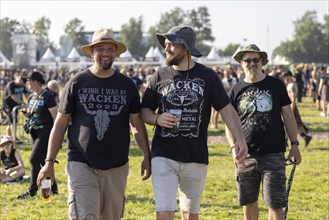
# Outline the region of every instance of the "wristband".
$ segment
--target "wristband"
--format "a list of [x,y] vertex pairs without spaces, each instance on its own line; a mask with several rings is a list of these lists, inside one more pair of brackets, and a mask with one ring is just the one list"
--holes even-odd
[[156,116],[154,125],[153,130],[153,132],[158,124],[158,119],[160,115],[158,113],[157,116]]
[[156,116],[155,123],[154,125],[156,125],[154,126],[158,125],[158,119],[160,115],[159,114]]
[[291,145],[297,145],[298,146],[299,145],[299,141],[291,141]]
[[45,159],[45,164],[47,162],[51,162],[59,164],[58,160],[54,159]]

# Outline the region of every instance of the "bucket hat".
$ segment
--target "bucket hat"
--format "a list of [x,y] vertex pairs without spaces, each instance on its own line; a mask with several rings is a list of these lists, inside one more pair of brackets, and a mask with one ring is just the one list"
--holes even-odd
[[45,84],[45,81],[43,77],[43,74],[37,71],[32,71],[34,72],[29,73],[27,77],[28,81],[29,79],[31,80],[35,80],[41,83],[41,84]]
[[87,55],[92,55],[91,47],[96,44],[101,43],[112,43],[116,45],[116,49],[117,55],[119,55],[123,53],[127,50],[126,46],[122,43],[116,40],[113,33],[110,29],[102,28],[100,29],[95,31],[92,38],[92,43],[87,45],[81,46],[81,50]]
[[0,141],[0,146],[1,146],[5,143],[9,142],[13,142],[13,141],[12,137],[8,135],[3,135],[5,136],[1,136]]
[[246,46],[245,46],[239,51],[234,54],[233,57],[236,61],[240,63],[241,60],[244,54],[248,52],[252,52],[259,53],[261,58],[262,58],[262,65],[266,65],[267,64],[269,60],[268,61],[268,56],[266,52],[262,51],[254,44],[250,44]]
[[156,33],[157,38],[162,47],[165,48],[165,39],[167,39],[171,42],[174,43],[183,44],[191,54],[193,56],[197,57],[201,57],[202,53],[195,47],[196,39],[196,35],[192,28],[188,27],[176,26],[172,28],[166,33]]

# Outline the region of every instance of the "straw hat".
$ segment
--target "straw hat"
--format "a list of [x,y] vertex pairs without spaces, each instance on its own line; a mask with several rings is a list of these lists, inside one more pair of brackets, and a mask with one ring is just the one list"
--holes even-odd
[[96,44],[101,43],[111,43],[115,44],[117,48],[116,53],[117,51],[117,55],[119,55],[123,53],[127,50],[126,46],[122,43],[116,40],[115,40],[113,32],[109,29],[102,28],[100,29],[95,31],[92,38],[92,43],[87,45],[82,46],[81,49],[85,54],[91,56],[92,54],[91,47]]

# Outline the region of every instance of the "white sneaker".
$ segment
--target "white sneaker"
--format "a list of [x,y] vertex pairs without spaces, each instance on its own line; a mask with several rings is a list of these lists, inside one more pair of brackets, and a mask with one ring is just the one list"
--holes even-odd
[[323,112],[321,112],[320,115],[322,117],[326,117],[325,113]]

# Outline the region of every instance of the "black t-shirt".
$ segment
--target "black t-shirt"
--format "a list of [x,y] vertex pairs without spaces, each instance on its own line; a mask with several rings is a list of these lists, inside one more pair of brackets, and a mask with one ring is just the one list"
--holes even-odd
[[[32,110],[33,111],[31,114],[29,122],[32,128],[32,130],[45,129],[51,129],[53,125],[54,120],[49,110],[51,108],[56,107],[57,104],[53,95],[48,92],[47,90],[43,89],[38,95],[34,94],[31,94],[28,99],[28,103],[30,111]],[[34,104],[37,100],[37,104],[34,105]]]
[[13,80],[6,85],[3,98],[3,104],[4,106],[10,108],[8,109],[12,109],[19,104],[14,101],[11,97],[12,95],[16,95],[19,99],[23,100],[23,94],[27,94],[28,92],[25,86],[23,85],[17,85]]
[[241,121],[244,133],[250,154],[262,155],[271,153],[284,152],[285,150],[285,133],[283,123],[281,116],[281,107],[283,106],[290,105],[291,102],[284,84],[281,80],[267,75],[262,81],[254,83],[248,83],[241,81],[233,87],[230,93],[230,97],[233,105],[237,111]]
[[128,162],[128,158],[130,141],[130,136],[129,115],[140,112],[140,98],[136,87],[130,78],[116,71],[111,77],[105,78],[100,78],[92,74],[89,70],[85,70],[72,77],[66,85],[63,91],[58,111],[63,114],[71,114],[71,123],[68,134],[69,144],[68,160],[88,163],[92,167],[99,169],[108,169],[121,166]]
[[2,150],[0,154],[1,160],[5,170],[10,169],[8,168],[16,167],[18,164],[18,162],[15,156],[15,153],[16,149],[12,149],[9,155],[10,156],[7,156],[5,150]]
[[158,109],[158,113],[169,112],[170,109],[178,109],[182,111],[178,134],[171,130],[163,127],[157,126],[153,137],[151,153],[152,157],[160,156],[183,162],[192,162],[208,164],[207,130],[210,119],[212,105],[217,111],[226,106],[230,102],[219,78],[214,71],[200,64],[196,63],[194,67],[188,71],[177,71],[170,67],[165,67],[154,73],[150,79],[149,85],[144,94],[142,103],[142,107],[154,110]]

